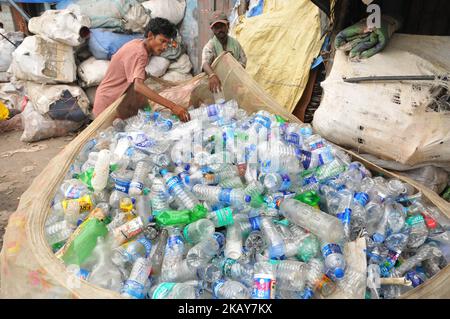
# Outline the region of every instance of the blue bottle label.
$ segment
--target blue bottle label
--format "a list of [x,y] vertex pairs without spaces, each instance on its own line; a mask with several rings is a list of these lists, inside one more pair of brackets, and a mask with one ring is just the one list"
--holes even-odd
[[342,254],[342,251],[339,245],[331,243],[326,245],[321,249],[323,257],[326,258],[330,255],[335,253],[338,254]]
[[114,180],[115,184],[114,189],[121,192],[128,194],[131,182],[128,180],[121,179],[119,178],[115,178]]
[[144,149],[144,150],[155,145],[156,144],[154,140],[150,138],[145,134],[142,133],[137,135],[134,142],[134,146],[138,149]]
[[218,298],[219,289],[224,285],[225,281],[226,280],[220,279],[222,280],[218,280],[213,283],[212,288],[213,294],[216,299]]
[[253,217],[249,218],[249,221],[251,225],[252,230],[255,231],[259,231],[260,229],[260,219],[257,215],[256,217]]
[[182,237],[179,235],[175,235],[177,236],[171,236],[168,238],[167,247],[169,249],[175,248],[175,247],[179,245],[184,245]]
[[135,299],[144,299],[145,297],[144,290],[144,286],[141,284],[133,280],[126,280],[122,289],[121,292],[124,295],[126,295]]
[[294,133],[289,133],[286,139],[287,142],[297,146],[300,146],[300,138],[299,134],[292,132]]
[[311,177],[304,178],[303,181],[303,185],[301,186],[305,186],[318,183],[318,181],[316,177],[315,176],[311,176]]
[[347,208],[342,212],[337,214],[337,218],[345,225],[349,225],[351,220],[352,209]]
[[307,169],[311,166],[312,157],[312,153],[308,151],[303,150],[299,148],[296,148],[296,155],[302,164],[304,169],[306,170]]
[[138,242],[144,246],[145,250],[145,258],[147,258],[150,254],[152,246],[152,245],[151,241],[144,237],[140,238],[136,241]]
[[232,189],[230,188],[225,188],[221,190],[219,194],[219,201],[222,202],[229,204],[231,203],[231,193]]
[[323,165],[327,164],[331,162],[335,159],[332,153],[330,148],[326,148],[319,154],[318,159],[319,165]]
[[291,185],[291,180],[289,175],[287,174],[280,174],[281,178],[282,178],[282,182],[280,190],[284,191],[289,189]]
[[325,146],[324,142],[322,139],[316,142],[312,143],[309,144],[309,145],[312,151],[322,148]]
[[365,207],[369,201],[369,199],[370,199],[368,194],[363,192],[358,192],[354,194],[354,198],[361,206]]
[[253,285],[252,298],[255,299],[274,299],[275,293],[276,284],[276,280],[272,276],[265,274],[255,274],[254,276]]
[[259,114],[258,113],[255,117],[255,123],[258,123],[267,128],[270,128],[271,126],[271,122],[270,118],[267,117]]
[[313,290],[309,288],[305,288],[305,289],[302,294],[301,297],[301,299],[312,299],[314,295],[314,294]]
[[214,104],[207,106],[207,111],[208,117],[213,117],[218,115],[218,109],[216,105]]
[[224,234],[219,232],[215,232],[213,235],[213,236],[216,240],[218,243],[221,250],[223,248],[225,244],[226,238]]
[[136,188],[142,191],[144,187],[144,185],[142,183],[138,182],[131,182],[130,184],[130,188]]
[[167,187],[167,191],[171,194],[173,194],[174,188],[181,185],[181,182],[178,176],[172,176],[166,183]]
[[237,263],[237,261],[233,259],[229,258],[227,258],[224,262],[222,267],[222,271],[223,275],[227,277],[231,277],[231,274],[232,266]]
[[409,271],[405,276],[405,278],[411,281],[414,288],[420,285],[424,282],[422,278],[420,278],[419,274],[415,271]]

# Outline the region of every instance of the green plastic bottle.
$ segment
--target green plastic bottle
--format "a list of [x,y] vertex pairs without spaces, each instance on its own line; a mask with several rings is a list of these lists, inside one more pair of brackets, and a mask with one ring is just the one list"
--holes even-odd
[[93,176],[94,170],[93,166],[92,168],[87,169],[86,171],[79,174],[76,174],[75,178],[79,179],[81,181],[87,186],[88,186],[89,190],[94,191],[91,182]]
[[309,205],[318,209],[320,209],[318,205],[320,201],[320,196],[314,191],[307,191],[296,196],[293,198],[299,201]]
[[166,226],[177,225],[188,224],[190,221],[190,210],[164,210],[166,211],[161,211],[156,217],[156,223],[161,226]]
[[64,261],[66,265],[73,264],[80,265],[90,256],[96,245],[98,237],[105,237],[108,232],[105,221],[106,217],[105,213],[100,208],[96,208],[90,213],[88,217],[75,231],[67,241],[65,245],[56,253],[56,256]]

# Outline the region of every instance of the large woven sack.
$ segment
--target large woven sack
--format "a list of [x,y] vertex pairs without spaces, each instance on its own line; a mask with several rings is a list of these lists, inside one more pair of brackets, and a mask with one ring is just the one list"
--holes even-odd
[[447,55],[450,50],[450,37],[423,36],[395,34],[385,50],[369,59],[358,62],[350,62],[344,52],[338,51],[335,56],[333,67],[329,76],[322,84],[324,90],[323,101],[314,116],[313,125],[322,136],[337,144],[382,158],[396,161],[407,165],[450,163],[450,104],[447,103],[447,109],[437,109],[430,91],[434,87],[448,87],[448,82],[432,81],[390,81],[355,83],[345,83],[342,77],[433,75],[450,74],[450,60]]
[[113,32],[108,29],[92,29],[89,41],[89,49],[94,57],[99,60],[110,60],[115,53],[125,44],[130,41],[136,39],[142,39],[144,34],[125,34]]
[[180,23],[183,19],[186,6],[186,0],[149,0],[151,1],[146,1],[141,4],[146,8],[151,11],[151,18],[159,17],[167,19],[171,22],[176,25]]
[[[102,113],[98,118],[59,153],[33,182],[29,189],[22,195],[17,211],[11,216],[5,233],[3,249],[0,254],[0,266],[1,276],[0,297],[5,298],[120,298],[120,294],[100,288],[82,280],[78,280],[52,252],[45,238],[44,225],[50,210],[50,203],[65,177],[67,171],[83,145],[100,131],[111,125],[116,116],[116,111],[124,97],[122,96]],[[301,122],[295,117],[288,113],[263,91],[230,54],[220,56],[213,65],[214,71],[221,78],[226,99],[235,98],[241,106],[249,112],[264,110],[280,115],[292,121]],[[450,296],[450,265],[421,286],[407,293],[404,297],[417,298],[437,298]],[[395,175],[378,167],[350,152],[354,159],[360,161],[370,169],[383,174],[388,177],[396,177],[418,189],[446,215],[450,217],[450,205],[433,192],[409,179]],[[198,83],[193,90],[190,100],[194,104],[200,100],[212,102],[213,97],[209,90],[206,76],[202,74],[194,78]],[[168,82],[160,82],[160,90],[171,89]],[[352,246],[358,248],[358,244]]]
[[94,57],[90,57],[90,58],[84,61],[78,66],[77,71],[79,78],[81,87],[86,88],[99,85],[103,79],[109,67],[110,61],[106,60],[98,60]]

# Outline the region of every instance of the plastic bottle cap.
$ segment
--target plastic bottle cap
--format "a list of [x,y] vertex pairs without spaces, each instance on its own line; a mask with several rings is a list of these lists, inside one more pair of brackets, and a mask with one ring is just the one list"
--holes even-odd
[[186,176],[185,177],[185,182],[188,184],[190,184],[190,176],[188,175]]
[[377,243],[382,243],[384,240],[384,236],[382,234],[376,233],[373,236],[373,240]]
[[247,203],[251,202],[251,196],[247,195],[245,197],[245,202]]
[[143,191],[143,193],[145,196],[149,194],[150,192],[150,190],[148,188],[144,188]]
[[344,270],[340,268],[336,268],[338,269],[335,269],[334,273],[335,277],[339,279],[344,277]]
[[160,172],[161,175],[163,176],[167,174],[168,172],[168,170],[166,169],[162,169]]

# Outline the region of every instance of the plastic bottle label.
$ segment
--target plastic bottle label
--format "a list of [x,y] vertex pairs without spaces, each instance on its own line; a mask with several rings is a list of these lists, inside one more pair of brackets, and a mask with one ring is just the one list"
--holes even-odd
[[137,217],[129,222],[115,229],[114,232],[117,236],[121,235],[128,239],[133,237],[137,235],[143,231],[143,224],[141,218]]
[[300,146],[300,138],[299,134],[295,133],[289,133],[289,134],[286,139],[287,142],[297,146]]
[[144,150],[145,150],[155,145],[156,144],[155,141],[150,138],[145,134],[144,134],[140,133],[142,134],[137,134],[137,135],[134,140],[134,145],[137,149]]
[[252,293],[252,298],[255,299],[274,299],[276,285],[276,281],[273,276],[272,276],[268,274],[255,274],[254,277],[254,285]]
[[184,228],[183,233],[184,238],[189,244],[193,244],[193,243],[189,237],[188,233],[189,231],[189,225],[188,225]]
[[218,293],[220,288],[224,285],[225,281],[225,280],[221,279],[223,280],[218,280],[215,282],[214,283],[212,287],[212,290],[215,298],[218,298]]
[[156,288],[152,296],[152,299],[163,299],[169,295],[176,283],[162,283]]
[[291,184],[291,180],[289,175],[287,174],[280,174],[281,178],[282,178],[282,182],[280,190],[288,190],[290,188]]
[[400,251],[395,251],[389,250],[385,260],[380,267],[380,272],[383,277],[388,277],[391,269],[394,267],[401,253]]
[[214,104],[207,106],[207,113],[208,117],[213,117],[217,116],[219,112],[217,106]]
[[79,186],[77,186],[72,185],[68,187],[64,194],[66,199],[77,199],[81,196],[83,188]]
[[314,151],[321,148],[325,147],[324,141],[321,138],[319,141],[311,143],[309,143],[309,145],[312,151]]
[[232,266],[238,262],[234,259],[228,258],[224,261],[223,265],[222,270],[223,275],[227,277],[231,277],[231,274]]
[[355,192],[354,198],[361,206],[365,207],[369,201],[369,195],[367,193],[361,192],[357,192],[356,194]]
[[327,147],[319,154],[318,159],[319,165],[323,165],[327,164],[331,162],[335,159],[332,153],[330,148]]
[[339,245],[330,243],[326,245],[321,249],[323,257],[326,258],[330,255],[333,254],[342,254],[342,251]]
[[216,240],[219,245],[219,246],[221,250],[224,246],[226,241],[226,238],[224,234],[219,232],[215,232],[213,235],[214,239]]
[[184,245],[182,237],[178,235],[175,236],[171,236],[168,238],[167,247],[167,248],[171,249],[174,248],[179,245]]
[[296,148],[296,155],[302,164],[304,168],[304,169],[308,169],[311,165],[312,157],[312,153],[308,151],[303,150],[299,148]]
[[259,114],[258,113],[255,117],[255,123],[261,124],[263,126],[269,129],[271,126],[271,122],[270,118],[267,117]]
[[249,218],[249,223],[250,221],[252,231],[257,231],[261,230],[260,225],[260,220],[259,216],[257,216]]
[[424,282],[422,278],[420,278],[420,277],[416,271],[409,271],[405,276],[405,278],[411,281],[414,288],[420,285]]
[[230,188],[225,188],[221,190],[219,194],[219,201],[222,202],[229,204],[231,203],[231,193],[232,189]]
[[132,268],[132,270],[129,276],[129,280],[135,281],[143,286],[144,286],[150,275],[151,269],[151,267],[149,263],[146,259],[142,258],[138,258],[134,264]]
[[228,207],[225,208],[217,210],[214,212],[217,217],[218,223],[218,227],[220,227],[230,225],[234,223],[233,215],[232,214],[232,210]]
[[424,219],[422,215],[414,215],[416,216],[412,216],[406,219],[406,224],[410,227],[412,227],[418,224],[423,223],[424,223]]
[[303,185],[301,186],[307,186],[309,185],[318,183],[318,179],[314,176],[309,177],[303,179]]
[[141,238],[137,240],[145,249],[145,257],[147,258],[150,254],[152,246],[152,245],[151,241],[145,238]]
[[348,208],[347,208],[342,212],[337,214],[337,218],[345,225],[349,225],[350,224],[351,218],[352,210]]
[[130,182],[131,181],[118,178],[115,178],[114,180],[115,184],[114,189],[121,192],[128,194],[130,186]]
[[314,294],[313,290],[309,288],[305,288],[305,289],[302,294],[301,297],[303,299],[312,299],[314,295]]
[[144,299],[145,297],[144,290],[144,286],[141,284],[135,281],[131,280],[126,280],[120,294],[131,297],[135,299]]
[[179,180],[178,176],[172,176],[166,183],[168,192],[171,194],[173,193],[175,187],[181,185],[181,181]]
[[143,183],[137,182],[131,182],[129,186],[129,188],[135,188],[140,190],[141,191],[142,191],[144,187]]

